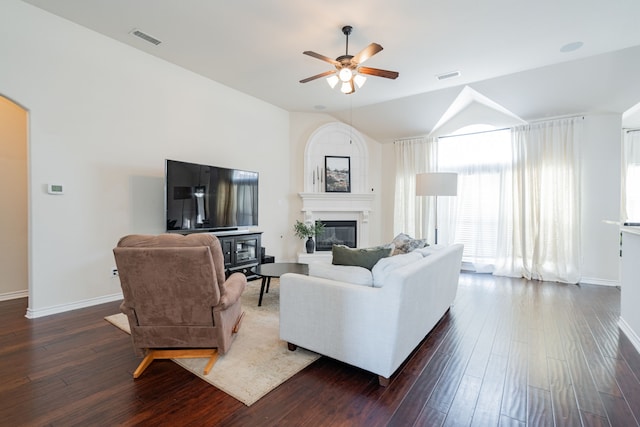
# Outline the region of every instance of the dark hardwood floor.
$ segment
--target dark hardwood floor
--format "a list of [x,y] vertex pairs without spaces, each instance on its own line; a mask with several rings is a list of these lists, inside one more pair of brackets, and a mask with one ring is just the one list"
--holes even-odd
[[246,406],[169,361],[155,361],[137,381],[131,377],[139,361],[134,355],[128,336],[102,319],[119,311],[116,302],[32,320],[25,319],[26,299],[0,302],[0,426],[179,425],[202,426],[218,425],[239,426],[337,425],[342,426],[512,426],[637,426],[640,419],[640,356],[618,326],[620,290],[612,287],[563,285],[463,273],[456,303],[391,380],[389,387],[379,387],[375,375],[323,357],[252,406]]

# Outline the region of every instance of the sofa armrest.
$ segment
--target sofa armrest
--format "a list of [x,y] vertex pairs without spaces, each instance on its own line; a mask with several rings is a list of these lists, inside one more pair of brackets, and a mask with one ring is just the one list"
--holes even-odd
[[280,277],[280,335],[281,339],[304,348],[377,373],[384,373],[388,370],[385,364],[393,350],[400,307],[400,289],[377,288],[352,284],[328,279],[289,273]]
[[246,275],[240,273],[232,273],[221,286],[222,293],[219,306],[214,307],[218,310],[224,310],[234,304],[239,300],[247,285]]

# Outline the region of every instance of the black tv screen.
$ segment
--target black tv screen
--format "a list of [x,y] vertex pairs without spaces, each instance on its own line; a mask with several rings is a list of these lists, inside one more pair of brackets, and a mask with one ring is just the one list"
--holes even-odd
[[256,172],[171,160],[166,159],[165,168],[165,198],[166,230],[172,232],[189,232],[227,230],[258,225],[258,173]]

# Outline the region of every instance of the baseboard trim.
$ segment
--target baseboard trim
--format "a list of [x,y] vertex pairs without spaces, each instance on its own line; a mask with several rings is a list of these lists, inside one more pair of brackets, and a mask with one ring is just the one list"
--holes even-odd
[[624,319],[620,316],[618,324],[620,328],[631,342],[640,354],[640,338],[637,334]]
[[84,300],[71,303],[36,309],[28,308],[25,317],[32,319],[51,315],[69,311],[88,307],[114,301],[123,299],[123,295],[120,291],[119,293]]
[[17,291],[0,294],[0,301],[4,301],[22,298],[28,297],[28,290],[24,290],[20,291]]
[[620,282],[616,280],[601,279],[595,278],[586,277],[582,277],[580,281],[580,284],[587,284],[605,286],[620,286]]

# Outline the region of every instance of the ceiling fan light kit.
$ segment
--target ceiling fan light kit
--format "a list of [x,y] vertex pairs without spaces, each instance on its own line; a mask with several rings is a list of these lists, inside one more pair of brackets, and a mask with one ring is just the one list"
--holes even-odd
[[334,75],[331,76],[327,78],[327,80],[328,83],[332,89],[335,88],[335,87],[340,80],[338,76]]
[[372,56],[383,50],[382,46],[376,43],[372,43],[364,49],[354,56],[348,54],[348,38],[351,33],[353,28],[350,26],[343,26],[342,31],[346,38],[346,44],[345,55],[339,56],[335,60],[309,50],[302,53],[324,61],[333,65],[337,69],[328,71],[300,80],[300,83],[304,83],[324,77],[327,77],[327,82],[333,89],[341,81],[341,92],[347,94],[355,93],[355,87],[361,88],[366,81],[365,75],[369,75],[391,79],[395,79],[399,76],[398,72],[366,67],[362,67],[361,64]]
[[350,81],[353,76],[353,73],[350,68],[342,68],[339,73],[339,77],[342,82],[346,82]]

